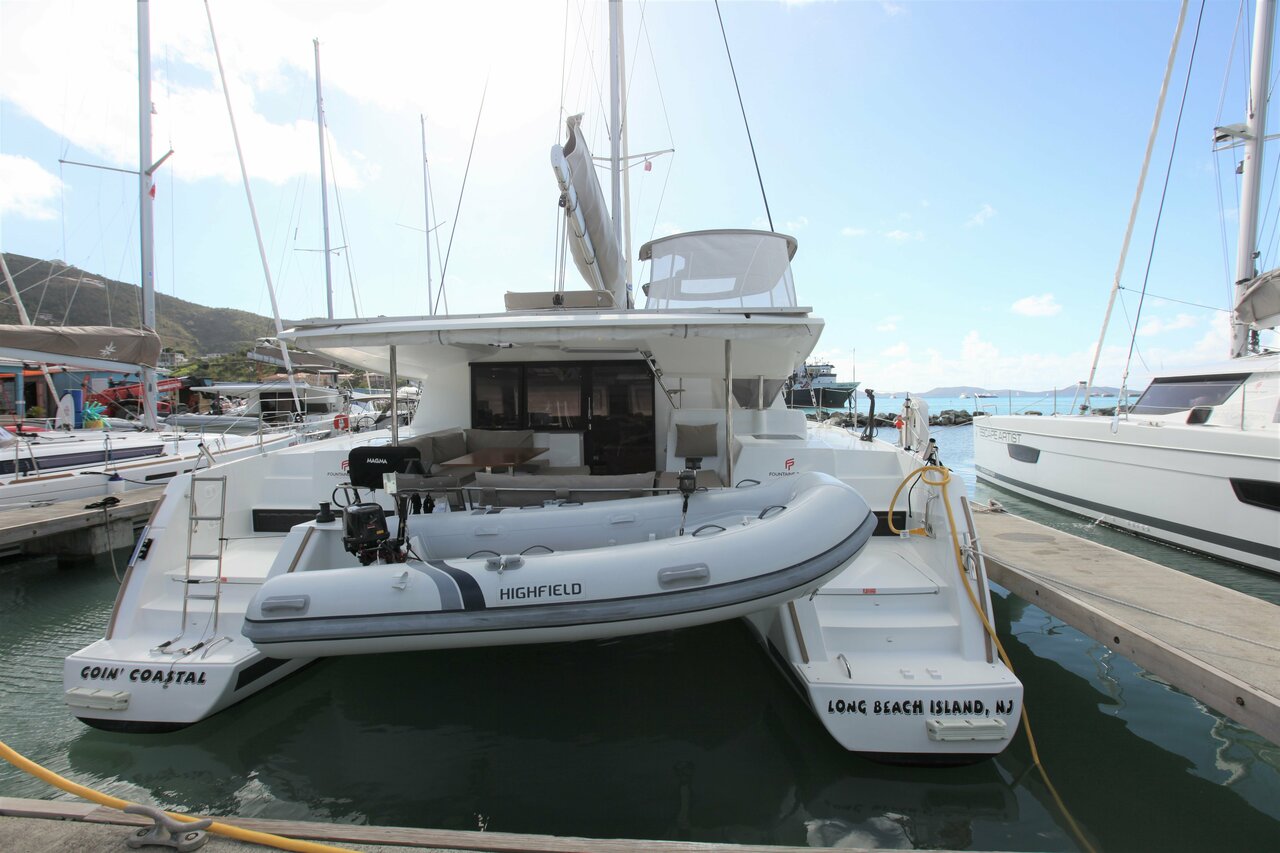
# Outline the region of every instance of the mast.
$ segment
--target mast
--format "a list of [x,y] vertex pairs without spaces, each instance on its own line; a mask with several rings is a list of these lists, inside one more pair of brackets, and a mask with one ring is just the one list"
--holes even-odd
[[1171,46],[1143,161],[1110,293],[1088,379],[1084,386],[1084,397],[1081,412],[1088,413],[1093,386],[1115,303],[1118,295],[1134,228],[1139,211],[1153,150],[1158,137],[1164,107],[1186,17],[1188,2],[1183,0]]
[[320,161],[320,186],[321,192],[325,272],[328,319],[334,319],[333,294],[331,266],[331,256],[328,219],[326,163],[325,150],[325,128],[321,81],[319,41],[317,37],[313,41],[315,57],[316,103]]
[[283,332],[282,321],[254,203],[246,164],[239,138],[223,66],[217,41],[208,0],[204,1],[211,39],[228,113],[229,120],[256,241],[272,308],[275,330],[296,410],[299,414],[305,412],[297,387],[290,355],[286,343],[278,338]]
[[[137,9],[139,72],[139,143],[140,253],[142,304],[142,325],[154,332],[156,328],[154,278],[153,214],[153,171],[158,164],[151,163],[151,115],[152,111],[149,22],[149,0],[139,0]],[[156,399],[158,394],[154,367],[143,365],[140,372],[143,386],[143,421],[146,429],[153,430],[158,426]]]
[[[1257,251],[1256,236],[1260,189],[1263,145],[1266,128],[1266,115],[1275,6],[1275,0],[1258,0],[1256,9],[1250,85],[1244,137],[1245,151],[1242,166],[1242,183],[1238,240],[1236,278],[1233,303],[1237,305],[1256,274]],[[1235,358],[1250,354],[1250,326],[1240,321],[1232,314],[1231,357]]]
[[[621,193],[621,127],[622,123],[621,62],[621,0],[609,0],[610,53],[611,161],[611,208],[616,244],[622,246],[623,220]],[[613,293],[615,305],[621,310],[626,310],[628,306],[627,280],[617,284],[618,292]]]
[[632,300],[632,234],[630,188],[630,171],[628,105],[626,82],[625,42],[623,20],[623,8],[620,4],[618,14],[618,67],[621,84],[620,99],[621,123],[620,127],[621,145],[621,155],[620,159],[622,186],[623,241],[624,261],[623,267],[629,308]]
[[423,178],[424,190],[424,230],[426,245],[426,259],[428,294],[428,315],[434,316],[434,302],[431,266],[431,243],[432,229],[430,223],[430,198],[426,140],[425,129],[425,116],[420,114],[422,146]]

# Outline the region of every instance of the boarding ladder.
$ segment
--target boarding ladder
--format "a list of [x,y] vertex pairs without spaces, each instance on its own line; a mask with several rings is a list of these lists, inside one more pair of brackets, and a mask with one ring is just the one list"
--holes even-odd
[[[224,582],[222,561],[225,548],[226,476],[191,476],[188,506],[187,548],[184,575],[173,579],[183,585],[183,600],[180,633],[156,648],[159,652],[187,655],[217,641],[209,638],[217,633],[222,589]],[[185,648],[174,645],[186,635],[193,602],[211,601],[211,621],[206,626],[201,640]]]

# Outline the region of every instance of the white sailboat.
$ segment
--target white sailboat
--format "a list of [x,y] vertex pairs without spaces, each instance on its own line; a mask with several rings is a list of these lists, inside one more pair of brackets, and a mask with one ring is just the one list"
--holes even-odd
[[0,266],[25,326],[5,328],[0,356],[25,361],[68,363],[90,369],[118,369],[121,360],[136,365],[142,381],[142,431],[64,430],[11,433],[0,427],[0,509],[57,501],[100,497],[111,492],[161,485],[174,476],[205,468],[222,461],[259,457],[271,450],[296,444],[299,439],[293,430],[235,436],[218,429],[190,433],[158,423],[156,369],[160,343],[156,337],[153,236],[154,174],[168,156],[152,163],[149,12],[147,0],[138,2],[139,78],[139,208],[141,312],[143,331],[131,333],[148,340],[148,346],[136,351],[131,362],[117,354],[131,331],[104,327],[60,328],[31,326],[2,257]]
[[985,418],[975,429],[976,476],[996,486],[1101,521],[1113,527],[1267,571],[1280,572],[1280,354],[1257,350],[1257,332],[1280,323],[1280,277],[1275,270],[1258,276],[1255,266],[1259,196],[1275,6],[1274,0],[1259,0],[1256,13],[1249,120],[1243,127],[1222,129],[1225,134],[1243,139],[1245,145],[1231,359],[1224,363],[1156,376],[1135,404],[1113,416],[1081,415],[1050,418],[1014,415]]
[[282,334],[290,343],[371,371],[421,378],[422,400],[410,425],[323,440],[172,481],[132,561],[104,639],[66,658],[63,695],[74,714],[92,726],[127,731],[167,730],[194,723],[282,679],[313,656],[616,636],[744,616],[769,654],[843,748],[888,759],[959,763],[1000,753],[1016,731],[1023,686],[998,658],[988,632],[991,602],[963,500],[936,459],[923,406],[911,401],[902,447],[807,420],[781,399],[782,382],[814,351],[824,322],[797,302],[791,268],[796,239],[769,231],[699,231],[652,240],[638,254],[651,262],[644,307],[634,309],[618,246],[577,120],[569,119],[566,143],[552,150],[571,251],[591,290],[509,295],[502,314],[309,321]]
[[[192,431],[206,431],[244,435],[274,430],[299,428],[311,439],[348,427],[352,418],[350,396],[339,389],[299,382],[290,383],[280,380],[253,383],[217,383],[190,389],[190,394],[205,397],[210,410],[169,415],[165,420],[166,424]],[[241,400],[240,404],[228,411],[215,410],[219,398]]]

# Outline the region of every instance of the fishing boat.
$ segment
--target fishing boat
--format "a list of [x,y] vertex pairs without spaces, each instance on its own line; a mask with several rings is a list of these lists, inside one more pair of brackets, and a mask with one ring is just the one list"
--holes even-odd
[[824,362],[810,362],[795,370],[789,379],[784,391],[784,399],[787,405],[802,408],[821,408],[832,409],[845,408],[857,390],[859,383],[855,381],[841,382],[837,380],[834,365]]
[[1100,521],[1115,528],[1263,570],[1280,573],[1280,421],[1275,417],[1280,396],[1280,354],[1259,347],[1259,332],[1280,324],[1280,271],[1257,273],[1257,223],[1275,2],[1263,0],[1257,4],[1249,117],[1245,126],[1217,129],[1217,142],[1244,145],[1231,357],[1229,362],[1157,374],[1134,405],[1127,406],[1128,391],[1121,388],[1121,405],[1110,415],[1083,414],[1061,417],[998,416],[986,418],[975,430],[975,461],[978,478],[1002,488]]
[[[740,616],[842,748],[900,762],[964,763],[1000,753],[1016,731],[1023,686],[994,653],[987,582],[963,495],[948,486],[922,401],[904,400],[903,425],[888,442],[874,435],[874,403],[865,433],[809,421],[782,398],[784,380],[813,353],[825,323],[796,299],[791,263],[799,245],[794,237],[772,231],[729,229],[677,233],[645,243],[637,255],[650,266],[639,308],[577,115],[551,154],[564,218],[563,239],[589,289],[506,294],[504,311],[486,314],[306,321],[279,335],[294,346],[388,377],[394,389],[404,375],[421,381],[422,404],[403,428],[392,395],[389,428],[349,433],[174,479],[138,543],[104,638],[65,659],[63,697],[75,715],[92,726],[129,731],[169,730],[198,722],[288,676],[315,656],[618,636]],[[612,172],[616,199],[622,166],[615,145]]]

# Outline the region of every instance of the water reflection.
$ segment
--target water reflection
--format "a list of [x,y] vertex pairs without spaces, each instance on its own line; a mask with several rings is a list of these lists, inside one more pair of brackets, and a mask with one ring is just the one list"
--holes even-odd
[[[88,729],[73,719],[61,703],[61,658],[101,634],[116,588],[108,563],[70,572],[39,561],[0,576],[0,737],[53,769],[117,795],[195,811],[281,818],[574,835],[773,844],[1007,850],[1073,850],[1076,846],[1035,771],[1022,736],[997,760],[965,768],[888,768],[842,752],[738,623],[604,642],[362,657],[324,661],[196,727],[163,736],[119,735]],[[1041,755],[1069,808],[1101,850],[1270,849],[1280,833],[1280,751],[1019,598],[997,597],[994,610],[1001,635],[1024,684]],[[53,791],[9,768],[0,768],[0,795],[50,797]]]
[[79,774],[117,775],[194,810],[280,817],[304,813],[338,821],[476,829],[573,835],[798,844],[874,838],[880,846],[967,846],[972,819],[1017,825],[1019,813],[1006,776],[994,762],[958,770],[886,768],[842,753],[768,663],[741,624],[729,624],[608,642],[351,658],[322,662],[279,686],[199,726],[161,738],[86,731],[70,745],[69,762]]

